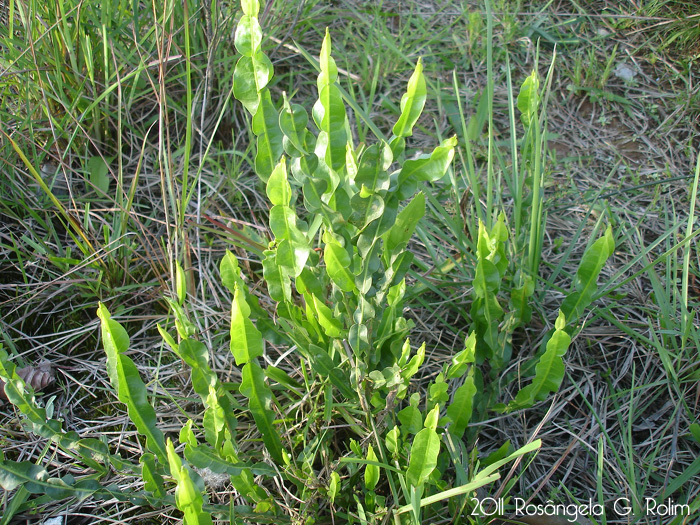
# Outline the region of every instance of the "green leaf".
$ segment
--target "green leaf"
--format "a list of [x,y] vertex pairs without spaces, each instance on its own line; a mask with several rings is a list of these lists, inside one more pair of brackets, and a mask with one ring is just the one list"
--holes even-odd
[[190,321],[183,307],[176,302],[168,298],[165,298],[175,316],[175,323],[178,335],[183,338],[191,337],[196,333],[197,329],[195,325]]
[[447,379],[454,379],[462,376],[466,371],[469,365],[475,361],[476,345],[476,332],[472,331],[466,340],[464,349],[453,356],[450,366],[448,368],[446,375]]
[[[525,454],[537,449],[541,446],[541,440],[538,440],[526,445],[508,457],[489,466],[478,472],[470,483],[441,492],[421,499],[419,503],[421,507],[428,506],[446,499],[453,498],[462,494],[467,494],[472,493],[482,486],[492,483],[500,478],[499,474],[490,474],[495,470],[504,464]],[[395,510],[396,515],[404,514],[413,510],[415,512],[413,505],[405,505]]]
[[328,275],[331,279],[339,288],[345,292],[352,292],[356,289],[354,281],[355,277],[350,270],[352,266],[352,260],[346,249],[336,242],[330,242],[326,244],[324,251],[324,258]]
[[262,42],[262,31],[256,16],[244,15],[240,19],[236,28],[234,40],[235,46],[239,53],[244,56],[253,57],[258,51]]
[[385,209],[385,203],[383,198],[377,194],[372,194],[364,198],[358,193],[352,197],[351,201],[353,212],[350,222],[355,225],[360,229],[367,227],[372,222],[382,217]]
[[241,56],[237,62],[234,70],[233,81],[233,89],[235,98],[241,102],[252,115],[256,114],[260,100],[260,93],[268,83],[273,74],[273,67],[267,56],[261,53],[256,53],[253,57]]
[[[436,403],[432,410],[426,415],[424,423],[424,427],[431,430],[436,431],[440,413],[440,406]],[[440,382],[436,380],[435,384],[440,384]],[[437,376],[442,380],[441,375]]]
[[448,401],[449,397],[447,393],[448,385],[445,381],[442,373],[440,373],[432,384],[430,384],[428,392],[428,399],[427,404],[430,405],[436,404],[443,406]]
[[108,461],[118,469],[123,468],[123,463],[120,457],[110,454],[108,447],[102,441],[92,438],[86,438],[80,439],[78,434],[73,431],[65,431],[62,427],[62,421],[50,418],[46,409],[42,407],[36,402],[32,388],[18,375],[14,366],[0,344],[0,377],[5,383],[4,390],[8,400],[23,414],[30,430],[37,435],[53,441],[65,450],[76,450],[85,464],[99,473],[107,473],[104,464]]
[[291,201],[292,195],[291,188],[287,176],[287,171],[285,159],[283,156],[280,161],[272,172],[266,186],[266,192],[270,202],[274,205],[289,206]]
[[164,494],[165,483],[157,467],[156,466],[154,456],[149,453],[145,453],[139,458],[139,462],[142,466],[142,477],[145,483],[145,489],[153,494],[157,497],[162,498]]
[[415,487],[421,486],[431,474],[437,465],[437,461],[440,449],[440,438],[436,431],[431,428],[423,428],[415,437],[412,444],[410,453],[409,464],[406,474],[406,478],[409,484]]
[[259,0],[241,0],[241,7],[244,14],[250,16],[257,17],[259,12]]
[[478,330],[490,348],[494,350],[498,348],[499,323],[504,313],[496,296],[490,293],[483,298],[475,299],[470,310],[475,323],[479,330]]
[[119,324],[112,320],[108,311],[103,304],[99,302],[98,315],[101,321],[104,348],[107,355],[107,366],[111,381],[115,378],[115,386],[119,400],[127,406],[128,415],[140,434],[146,437],[146,448],[155,454],[163,465],[167,464],[167,454],[165,450],[165,442],[163,434],[156,426],[157,419],[154,409],[148,401],[148,393],[135,365],[131,359],[123,353],[128,349],[128,337]]
[[262,435],[263,441],[268,451],[276,463],[284,464],[282,444],[278,433],[273,424],[274,418],[274,412],[271,407],[273,396],[271,391],[264,381],[265,375],[262,369],[256,362],[252,361],[245,364],[242,370],[242,380],[240,388],[240,393],[249,400],[249,407],[258,429]]
[[296,104],[291,104],[287,98],[286,93],[283,92],[283,108],[279,115],[279,126],[286,138],[296,151],[294,153],[287,151],[291,155],[297,157],[308,155],[308,153],[305,142],[305,138],[307,135],[308,115],[303,106]]
[[176,292],[178,300],[178,304],[182,306],[186,298],[187,290],[187,283],[186,276],[185,272],[180,263],[176,261]]
[[175,491],[175,499],[177,508],[184,513],[183,525],[212,525],[212,516],[202,510],[204,499],[202,494],[190,477],[189,471],[182,465],[182,461],[175,452],[172,441],[168,438],[167,447],[167,452],[171,473],[177,483]]
[[217,382],[216,376],[209,366],[209,354],[208,349],[204,343],[193,339],[188,338],[181,341],[176,352],[180,358],[184,360],[190,368],[192,385],[195,392],[199,395],[204,403],[209,395],[209,390],[211,386],[216,386]]
[[534,281],[530,276],[524,276],[522,286],[512,290],[509,303],[518,325],[527,324],[531,318],[532,309],[529,303],[529,299],[534,293],[535,288]]
[[321,132],[317,138],[316,153],[319,158],[324,159],[327,166],[335,171],[339,171],[345,164],[345,159],[347,140],[345,128],[346,114],[345,108],[340,91],[335,84],[338,74],[335,62],[331,55],[331,40],[328,28],[326,30],[319,59],[321,71],[317,80],[319,98],[312,111],[314,120]]
[[395,426],[386,434],[385,443],[387,449],[394,457],[398,456],[399,449],[400,431],[398,426]]
[[230,345],[230,349],[235,359],[237,365],[240,366],[263,354],[262,336],[250,319],[250,308],[243,297],[240,289],[236,285],[231,312],[231,323],[230,332],[231,338]]
[[492,262],[487,259],[479,258],[477,265],[473,284],[475,297],[482,298],[494,294],[499,290],[501,278],[497,267]]
[[280,384],[288,389],[296,389],[298,390],[303,389],[303,385],[297,381],[292,378],[288,373],[281,369],[272,365],[268,365],[265,369],[265,373],[267,377],[275,382]]
[[422,192],[417,194],[402,211],[398,215],[395,223],[384,236],[384,257],[387,264],[402,251],[406,249],[408,242],[413,234],[418,223],[425,213],[425,196]]
[[522,85],[517,98],[517,106],[521,113],[521,120],[525,126],[529,126],[532,118],[536,114],[539,101],[539,96],[538,92],[539,86],[539,79],[537,71],[534,70],[525,80]]
[[326,30],[319,58],[321,72],[318,77],[317,82],[317,86],[319,93],[326,87],[336,82],[338,75],[337,65],[331,55],[331,39],[329,31],[327,27]]
[[318,346],[311,344],[308,349],[311,366],[316,373],[323,378],[328,378],[332,385],[336,387],[346,400],[351,400],[356,399],[357,393],[352,389],[349,377],[342,369],[336,366],[332,359],[325,350]]
[[406,142],[405,138],[397,136],[394,136],[389,142],[392,152],[394,159],[400,159],[405,150]]
[[455,391],[452,403],[447,408],[447,416],[453,421],[449,428],[449,432],[458,439],[461,439],[468,425],[471,420],[473,404],[473,398],[477,391],[474,381],[473,371],[472,369],[465,379],[464,383]]
[[597,289],[597,279],[606,261],[614,253],[615,245],[611,226],[608,226],[604,235],[590,246],[585,252],[577,272],[572,290],[562,304],[561,310],[568,322],[571,323],[580,317],[592,301]]
[[398,412],[397,417],[401,425],[403,431],[409,434],[417,434],[423,427],[423,419],[421,413],[415,406],[410,405]]
[[98,491],[102,487],[94,480],[82,480],[76,483],[72,477],[67,476],[62,479],[50,477],[49,473],[44,468],[29,461],[16,462],[7,460],[0,460],[0,486],[8,492],[22,486],[29,492],[33,494],[44,494],[54,500],[59,500],[69,498],[75,498],[83,500]]
[[545,350],[535,368],[535,376],[531,384],[520,390],[513,401],[508,406],[508,410],[529,407],[537,401],[545,399],[550,393],[558,390],[564,377],[565,369],[562,358],[571,343],[571,337],[564,331],[565,321],[564,315],[560,310],[555,326],[555,330],[548,342]]
[[313,108],[312,113],[315,122],[321,132],[317,138],[315,153],[319,158],[324,160],[326,165],[334,171],[339,171],[345,164],[347,137],[345,124],[346,120],[346,112],[341,93],[335,84],[324,87],[319,94],[319,98]]
[[310,268],[307,266],[295,280],[295,287],[300,294],[312,294],[318,296],[324,296],[326,292],[326,284],[321,282],[318,275]]
[[105,160],[99,156],[93,156],[88,160],[87,169],[88,170],[90,183],[97,189],[104,194],[108,194],[110,185],[109,168]]
[[98,308],[97,314],[101,321],[101,332],[104,349],[107,355],[107,371],[112,387],[116,392],[119,382],[116,369],[117,354],[127,351],[130,343],[128,335],[124,328],[117,322],[111,319],[109,312],[101,303]]
[[240,270],[237,259],[233,253],[226,249],[226,252],[220,263],[220,273],[223,285],[233,294],[235,291],[236,284],[243,290],[244,284],[242,279],[240,276]]
[[219,402],[216,388],[213,386],[209,386],[209,395],[205,397],[205,404],[206,408],[204,413],[202,425],[204,427],[205,439],[215,450],[219,450],[223,441],[224,434],[224,430],[226,426],[226,416],[225,411]]
[[405,379],[409,379],[416,374],[419,370],[425,358],[425,342],[419,348],[414,356],[410,360],[407,364],[403,371],[401,372],[401,376]]
[[291,292],[291,282],[288,271],[281,265],[277,261],[277,250],[264,250],[263,269],[263,276],[266,281],[270,298],[278,302],[291,301],[292,297]]
[[[365,487],[368,491],[373,491],[378,483],[380,475],[380,468],[376,465],[367,463],[365,467],[364,477]],[[365,458],[369,461],[373,461],[377,463],[378,459],[374,451],[371,443],[368,447],[367,457]]]
[[271,466],[265,463],[250,464],[238,462],[232,462],[223,458],[210,447],[206,445],[187,444],[184,451],[184,455],[191,464],[200,469],[209,469],[216,473],[225,473],[234,476],[240,475],[246,469],[256,476],[260,475],[265,476],[272,477],[276,475],[275,469]]
[[290,275],[294,277],[298,276],[303,270],[310,253],[310,249],[305,234],[297,227],[297,217],[295,212],[291,207],[278,205],[271,208],[269,219],[270,227],[278,243],[276,260],[277,264],[287,269]]
[[337,338],[342,337],[344,333],[342,322],[338,319],[334,317],[333,312],[320,300],[315,295],[311,295],[313,310],[315,311],[317,319],[323,329],[325,334],[330,337]]
[[117,360],[117,373],[119,378],[118,399],[126,405],[129,417],[136,427],[139,433],[146,437],[146,448],[155,454],[164,465],[166,459],[163,433],[156,427],[157,419],[155,411],[148,400],[148,392],[133,361],[125,355],[119,354]]
[[457,137],[455,136],[442,142],[429,156],[424,155],[415,160],[407,160],[404,164],[399,174],[399,187],[409,180],[424,181],[434,182],[442,178],[445,174],[454,156],[454,149],[457,144]]
[[384,192],[389,189],[390,182],[389,175],[387,171],[393,160],[393,155],[387,143],[382,141],[367,148],[362,154],[359,160],[359,164],[357,173],[355,177],[355,183],[357,187],[370,192]]
[[[291,171],[294,178],[299,184],[306,184],[312,177],[318,166],[318,157],[313,153],[299,157],[292,158],[291,167]],[[324,188],[321,188],[319,195],[324,194]]]
[[393,128],[394,136],[402,138],[412,136],[412,129],[422,112],[425,104],[427,92],[425,79],[422,72],[422,60],[419,58],[415,69],[408,83],[407,91],[402,97],[400,104],[401,116]]
[[260,102],[254,114],[252,121],[252,130],[257,136],[257,141],[255,161],[255,171],[262,180],[266,182],[275,168],[283,153],[283,134],[279,126],[279,116],[276,109],[272,103],[269,90],[266,89],[260,93]]
[[336,497],[339,495],[341,487],[341,482],[339,474],[334,471],[331,474],[331,478],[328,489],[328,496],[332,503],[334,502]]

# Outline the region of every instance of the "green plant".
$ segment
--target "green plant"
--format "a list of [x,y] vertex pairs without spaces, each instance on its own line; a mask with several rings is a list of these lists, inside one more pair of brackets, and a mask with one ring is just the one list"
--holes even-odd
[[[145,452],[137,462],[111,454],[105,443],[66,432],[39,407],[5,356],[1,354],[8,398],[24,413],[35,432],[54,441],[96,472],[85,479],[52,479],[44,468],[27,462],[0,461],[0,482],[7,490],[21,486],[30,493],[45,492],[54,498],[87,496],[126,499],[141,505],[175,504],[184,514],[186,524],[210,523],[213,516],[260,522],[278,521],[288,511],[296,521],[311,522],[319,512],[330,512],[350,522],[378,523],[390,516],[398,523],[436,519],[442,508],[464,509],[471,492],[498,479],[497,468],[539,448],[538,440],[513,451],[507,446],[478,465],[464,440],[476,402],[485,410],[498,408],[491,394],[476,396],[485,381],[481,368],[487,365],[493,379],[508,365],[512,330],[529,319],[528,301],[533,293],[533,276],[523,276],[520,287],[510,290],[509,317],[505,322],[501,287],[509,262],[505,246],[508,236],[504,215],[479,223],[475,247],[474,296],[470,313],[474,327],[463,348],[422,391],[414,386],[425,359],[425,344],[414,350],[408,338],[412,325],[404,316],[407,273],[415,257],[407,246],[427,208],[423,184],[440,182],[453,160],[456,137],[445,140],[428,155],[405,160],[405,145],[422,111],[427,92],[419,59],[400,105],[401,113],[387,140],[375,126],[368,126],[378,135],[376,144],[354,146],[327,31],[321,48],[318,99],[312,111],[316,134],[305,109],[286,98],[276,106],[268,86],[273,74],[271,62],[263,52],[258,0],[244,0],[234,43],[241,55],[235,69],[232,90],[252,116],[251,128],[256,137],[255,171],[264,183],[270,204],[269,225],[274,237],[263,254],[262,271],[269,298],[276,303],[274,323],[248,288],[234,255],[228,252],[220,264],[221,281],[232,294],[230,348],[240,373],[240,383],[224,384],[210,366],[210,350],[201,340],[187,305],[186,271],[174,264],[175,299],[170,300],[178,339],[161,327],[161,335],[174,354],[188,366],[192,386],[203,408],[201,416],[189,418],[179,432],[180,454],[159,426],[149,393],[129,355],[128,334],[101,303],[98,309],[110,383],[142,438]],[[611,229],[588,249],[543,352],[531,360],[532,380],[504,410],[526,408],[558,389],[564,374],[562,356],[571,341],[564,328],[595,298],[597,276],[613,248]],[[226,475],[248,505],[209,504],[203,478],[206,471]],[[143,479],[144,490],[128,493],[98,482],[107,475],[108,465]],[[294,372],[265,363],[266,346],[281,346],[299,360]],[[529,123],[538,122],[536,75],[525,84],[521,108]],[[304,506],[290,510],[269,488],[275,478]],[[255,427],[265,448],[251,446],[240,427]],[[523,258],[535,274],[539,263],[532,247]],[[537,152],[541,138],[534,128],[528,145]],[[541,243],[541,232],[531,225],[530,242]],[[298,406],[304,406],[303,418],[295,415]]]

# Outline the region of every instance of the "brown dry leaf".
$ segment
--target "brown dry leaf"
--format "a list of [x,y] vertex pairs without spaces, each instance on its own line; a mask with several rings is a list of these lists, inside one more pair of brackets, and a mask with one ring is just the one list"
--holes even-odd
[[[40,391],[55,382],[55,376],[53,368],[50,362],[46,360],[42,360],[37,365],[24,367],[17,370],[18,376],[22,378],[28,386],[30,386],[36,392]],[[0,399],[7,400],[4,387],[5,383],[0,378]]]

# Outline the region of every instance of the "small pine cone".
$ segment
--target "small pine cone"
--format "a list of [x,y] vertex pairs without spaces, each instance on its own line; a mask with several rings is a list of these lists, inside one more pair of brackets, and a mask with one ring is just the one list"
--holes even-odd
[[[55,382],[55,374],[50,362],[46,360],[42,360],[38,365],[25,367],[17,370],[17,375],[23,379],[27,385],[31,387],[36,392],[41,391],[50,385]],[[4,381],[0,380],[0,399],[8,400],[4,388],[5,386]]]

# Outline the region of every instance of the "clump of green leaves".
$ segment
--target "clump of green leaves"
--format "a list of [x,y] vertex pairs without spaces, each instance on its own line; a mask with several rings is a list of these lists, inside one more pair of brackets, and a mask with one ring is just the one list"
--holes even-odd
[[[79,454],[79,460],[95,466],[99,474],[89,480],[51,480],[46,470],[35,465],[0,460],[0,481],[6,489],[22,485],[31,493],[51,488],[56,497],[116,497],[148,505],[174,504],[183,512],[185,524],[211,523],[213,517],[264,522],[279,520],[287,511],[270,489],[275,479],[302,505],[293,511],[301,522],[325,511],[350,522],[379,523],[392,516],[396,523],[421,523],[437,516],[444,501],[457,513],[474,490],[498,479],[497,468],[541,446],[537,440],[513,452],[506,447],[478,468],[461,462],[471,456],[463,441],[477,402],[493,409],[493,399],[478,396],[485,382],[479,367],[488,362],[492,374],[500,374],[511,358],[502,323],[511,328],[529,322],[533,278],[528,276],[511,292],[506,314],[500,294],[508,263],[505,247],[508,235],[503,216],[489,228],[479,224],[471,313],[473,328],[463,347],[422,392],[412,387],[427,355],[424,344],[414,349],[408,337],[413,324],[404,317],[406,277],[414,257],[407,246],[427,206],[423,185],[441,180],[453,159],[457,138],[446,139],[428,155],[406,160],[404,150],[424,107],[427,92],[420,59],[401,98],[400,113],[389,138],[378,136],[373,144],[354,145],[331,48],[331,36],[326,32],[319,57],[318,98],[310,113],[284,96],[275,103],[268,85],[273,76],[272,62],[263,52],[258,0],[244,0],[234,43],[241,56],[234,71],[234,94],[250,114],[257,145],[254,164],[270,203],[269,224],[273,237],[263,254],[262,272],[268,295],[275,303],[274,322],[250,291],[233,254],[227,252],[220,265],[221,280],[231,294],[230,348],[241,382],[224,385],[210,366],[210,350],[201,340],[186,311],[185,271],[176,268],[176,300],[170,300],[177,337],[158,327],[167,345],[188,367],[192,385],[202,407],[201,416],[188,419],[178,434],[180,452],[160,428],[147,389],[128,353],[129,337],[103,305],[98,308],[110,382],[144,441],[145,452],[137,465],[112,454],[100,440],[82,440],[43,413],[1,353],[9,399],[17,405],[40,434]],[[565,321],[577,318],[594,297],[596,277],[613,248],[611,230],[588,250],[543,353],[533,359],[534,378],[505,409],[526,408],[558,388],[564,373],[562,357],[570,342]],[[215,505],[208,501],[202,471],[226,475],[246,504]],[[126,494],[96,481],[107,474],[106,464],[142,477],[143,490]],[[298,359],[299,376],[266,363],[266,346],[282,346]],[[255,426],[261,440],[255,448],[242,443],[240,427]],[[313,398],[313,407],[298,420],[288,407],[307,403]]]

